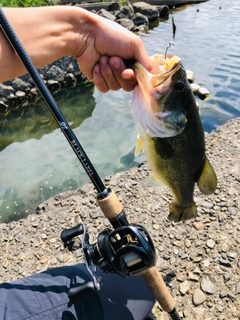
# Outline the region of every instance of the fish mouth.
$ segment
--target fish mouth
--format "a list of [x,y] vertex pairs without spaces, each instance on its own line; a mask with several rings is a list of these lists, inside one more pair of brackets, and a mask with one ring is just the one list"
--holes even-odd
[[[134,91],[132,107],[132,114],[140,129],[140,132],[144,132],[152,138],[160,138],[173,137],[179,134],[184,130],[187,120],[184,113],[181,109],[169,109],[168,107],[164,106],[164,102],[167,97],[171,85],[172,77],[181,67],[180,58],[174,55],[163,56],[157,55],[152,58],[153,63],[159,66],[159,74],[150,74],[140,63],[136,62],[134,68],[138,84]],[[163,104],[160,106],[158,101],[161,96]]]
[[[154,89],[158,88],[157,89],[157,93],[162,96],[167,95],[169,90],[170,85],[172,80],[172,76],[181,68],[181,63],[180,58],[174,55],[168,55],[168,60],[164,59],[159,61],[159,65],[162,65],[166,71],[162,73],[155,76],[154,74],[151,79],[151,83]],[[164,109],[162,111],[155,113],[155,117],[164,119],[162,124],[169,132],[169,137],[177,135],[181,133],[184,129],[186,125],[187,121],[186,117],[184,112],[180,109],[172,110]]]
[[156,55],[152,57],[153,64],[156,64],[159,68],[159,73],[157,74],[151,74],[145,70],[145,69],[140,63],[136,62],[134,64],[133,68],[136,73],[136,76],[140,86],[144,87],[143,85],[143,81],[149,81],[150,79],[150,82],[153,88],[155,88],[166,82],[166,80],[179,70],[181,63],[180,58],[174,55],[160,56]]
[[[154,75],[152,75],[151,80],[151,84],[153,88],[156,88],[162,85],[163,84],[167,85],[168,79],[171,79],[172,75],[176,73],[180,68],[181,67],[181,63],[180,60],[173,63],[172,62],[172,66],[167,71],[166,69],[162,72],[158,74]],[[164,66],[164,68],[167,63],[166,61]]]
[[140,86],[143,96],[146,100],[150,100],[150,96],[151,92],[155,97],[155,92],[164,95],[169,91],[172,76],[181,68],[180,58],[174,55],[160,56],[162,55],[156,55],[152,57],[152,61],[159,67],[159,74],[152,74],[147,71],[139,62],[135,62],[133,68],[136,74],[136,77],[138,82],[138,86]]

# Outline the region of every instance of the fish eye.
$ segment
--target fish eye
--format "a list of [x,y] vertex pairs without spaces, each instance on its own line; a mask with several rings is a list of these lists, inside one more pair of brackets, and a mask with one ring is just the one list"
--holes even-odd
[[175,85],[175,89],[179,92],[183,91],[185,87],[185,86],[184,82],[180,81],[178,81]]

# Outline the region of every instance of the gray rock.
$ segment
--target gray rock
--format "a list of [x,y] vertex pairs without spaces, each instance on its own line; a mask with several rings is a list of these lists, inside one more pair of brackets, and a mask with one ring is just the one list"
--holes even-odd
[[207,202],[208,201],[203,201],[202,203],[201,201],[201,206],[205,208],[209,209],[213,208],[213,203]]
[[137,26],[143,25],[147,25],[149,22],[148,17],[143,14],[138,12],[134,15],[133,19],[133,23]]
[[198,230],[198,231],[203,229],[204,227],[203,223],[199,222],[195,222],[192,224],[195,229]]
[[240,293],[240,284],[239,282],[236,286],[235,291],[235,293],[236,295]]
[[160,16],[167,16],[169,12],[169,7],[166,5],[157,5],[158,11],[159,9]]
[[198,306],[199,305],[203,303],[204,301],[205,303],[206,297],[202,290],[198,289],[195,289],[193,295],[193,301],[194,305]]
[[121,7],[119,2],[113,2],[109,4],[108,9],[110,12],[117,11],[119,11]]
[[179,287],[179,290],[182,295],[184,295],[188,292],[190,288],[190,284],[189,281],[185,280],[187,281],[182,282]]
[[101,9],[98,13],[99,15],[110,20],[114,21],[116,20],[116,16],[104,9]]
[[231,264],[228,260],[221,258],[218,260],[220,264],[226,267],[231,267]]
[[150,5],[144,2],[136,2],[134,3],[133,4],[133,8],[135,13],[141,13],[147,17],[149,21],[154,21],[158,19],[160,15],[159,12],[158,8],[156,6]]
[[199,281],[199,276],[198,275],[193,273],[194,272],[189,272],[188,276],[188,280],[195,281]]
[[[0,111],[1,113],[5,113],[7,111],[8,107],[9,106],[5,103],[6,101],[7,103],[7,99],[6,99],[2,98],[0,98]],[[2,100],[4,99],[5,101],[5,102]]]
[[54,80],[50,80],[52,79],[48,80],[46,84],[49,90],[53,92],[54,92],[60,89],[61,87],[60,83],[58,81]]
[[131,31],[132,30],[134,29],[134,24],[132,20],[131,19],[123,18],[121,19],[117,19],[116,22],[117,22],[122,26],[127,29]]
[[26,92],[30,91],[31,87],[28,82],[23,80],[25,78],[16,78],[11,81],[11,86],[12,86],[14,90],[21,91],[24,89],[25,93]]
[[215,284],[208,278],[210,277],[204,277],[201,282],[201,289],[205,292],[209,294],[214,294],[216,292],[217,288]]
[[18,101],[20,101],[24,99],[26,95],[26,93],[22,91],[19,90],[15,92],[15,99]]
[[221,249],[223,252],[227,252],[229,249],[229,248],[228,244],[224,242],[223,244],[222,242]]
[[134,11],[132,6],[130,5],[126,6],[124,6],[120,8],[120,9],[115,15],[117,19],[127,18],[128,19],[132,19],[134,15]]
[[207,241],[207,244],[208,248],[213,249],[215,245],[215,244],[214,240],[210,239]]

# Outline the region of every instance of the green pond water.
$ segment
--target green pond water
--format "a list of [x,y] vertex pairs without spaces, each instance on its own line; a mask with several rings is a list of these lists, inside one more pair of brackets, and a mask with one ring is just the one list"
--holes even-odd
[[[166,48],[172,40],[172,15],[177,27],[175,40],[168,52],[177,54],[181,57],[183,65],[195,73],[195,82],[207,88],[211,94],[210,99],[200,103],[200,111],[205,131],[209,132],[232,118],[240,116],[240,8],[238,0],[227,1],[219,0],[212,0],[206,3],[181,7],[170,11],[169,16],[152,25],[148,31],[139,33],[150,55],[158,53],[163,54]],[[0,136],[0,222],[6,222],[19,219],[33,213],[39,204],[55,194],[80,187],[89,180],[74,153],[42,100],[39,99],[28,105],[18,106],[6,116],[1,115]],[[86,83],[78,83],[76,87],[63,89],[53,96],[99,174],[102,178],[120,171],[126,170],[138,164],[144,159],[144,155],[134,159],[134,149],[138,132],[131,115],[131,106],[132,94],[121,91],[103,94],[96,90],[92,84]]]

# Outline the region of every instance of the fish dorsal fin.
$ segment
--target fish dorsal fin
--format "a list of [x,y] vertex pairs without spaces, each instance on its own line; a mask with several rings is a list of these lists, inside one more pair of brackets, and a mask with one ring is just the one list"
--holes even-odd
[[202,170],[200,177],[197,182],[197,184],[201,192],[206,195],[212,194],[216,189],[217,185],[217,178],[214,170],[211,164],[207,158],[204,161],[203,167]]
[[141,134],[138,134],[137,139],[138,139],[135,149],[135,157],[140,156],[138,155],[142,152],[140,151],[143,151],[143,140],[140,135]]

